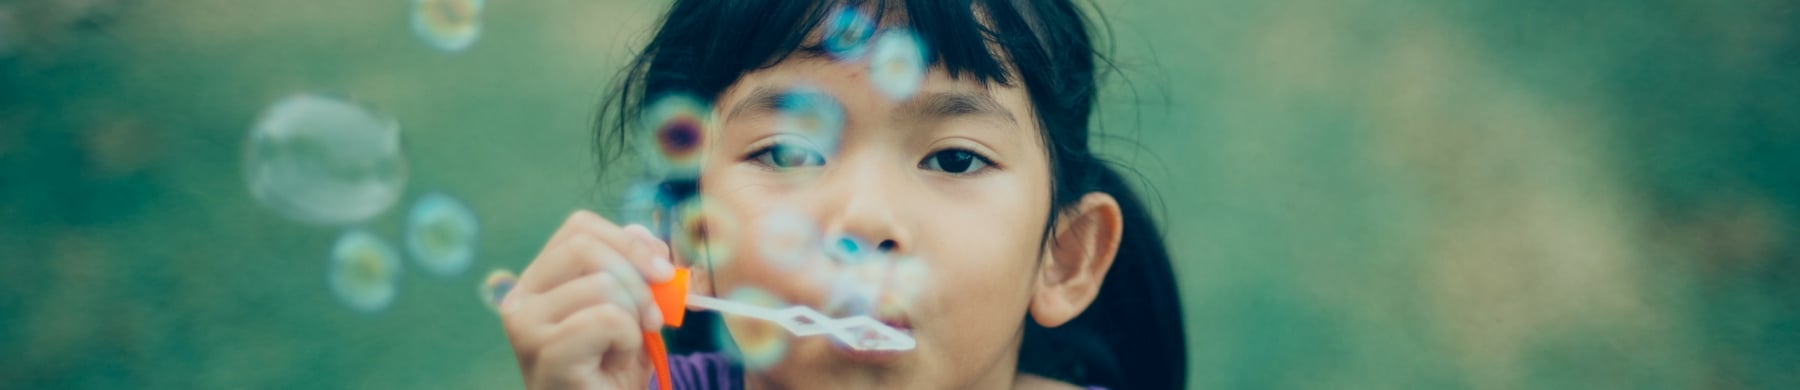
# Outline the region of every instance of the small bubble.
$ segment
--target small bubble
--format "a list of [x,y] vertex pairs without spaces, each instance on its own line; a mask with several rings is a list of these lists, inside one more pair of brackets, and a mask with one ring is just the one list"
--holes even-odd
[[641,149],[651,152],[650,166],[652,174],[665,179],[688,179],[697,178],[702,165],[707,140],[711,135],[711,108],[702,101],[686,95],[675,94],[663,97],[651,104],[645,112],[641,126],[647,134],[640,138],[644,144]]
[[828,158],[835,156],[840,146],[845,123],[845,115],[842,106],[834,99],[825,93],[811,88],[803,87],[791,90],[784,94],[777,114],[779,118],[777,128],[781,133],[798,135],[809,142],[821,154]]
[[830,278],[827,298],[823,308],[826,313],[839,317],[874,314],[878,308],[877,305],[880,294],[880,286],[858,277],[853,272],[836,272]]
[[709,201],[702,197],[694,197],[677,207],[678,218],[671,243],[682,257],[695,266],[712,268],[716,269],[725,265],[732,257],[739,224],[728,208]]
[[920,42],[914,34],[904,29],[896,29],[883,32],[875,41],[870,65],[870,79],[874,86],[887,97],[896,101],[906,100],[916,93],[925,79],[928,65],[925,61],[925,52]]
[[620,208],[620,214],[624,223],[629,224],[639,224],[654,229],[665,224],[665,214],[672,205],[672,201],[656,182],[641,182],[630,185],[625,191],[623,197],[623,204]]
[[341,235],[332,248],[329,271],[329,284],[335,295],[349,307],[364,312],[377,312],[390,305],[396,294],[396,282],[402,266],[397,252],[388,244],[372,234],[361,230],[350,230]]
[[252,194],[264,205],[290,218],[305,222],[325,224],[344,224],[363,221],[384,211],[398,200],[407,176],[407,165],[401,150],[401,134],[398,122],[363,107],[340,99],[318,95],[300,94],[283,99],[266,109],[252,129],[246,142],[245,173]]
[[841,7],[831,14],[831,19],[827,22],[822,44],[826,51],[840,60],[851,61],[858,59],[868,51],[869,41],[875,34],[877,26],[874,20],[856,7]]
[[758,253],[765,262],[781,268],[790,270],[801,266],[818,252],[816,244],[819,240],[819,230],[812,220],[797,212],[781,210],[767,214],[760,223],[759,230],[761,238],[754,243],[758,246]]
[[462,272],[473,260],[478,230],[477,218],[465,205],[451,197],[440,193],[431,193],[417,200],[408,216],[407,247],[412,257],[420,263],[422,267],[440,276],[450,276]]
[[822,246],[827,257],[839,263],[848,264],[854,264],[866,261],[873,255],[869,250],[873,248],[865,241],[855,236],[839,234],[826,237]]
[[447,52],[458,52],[469,48],[479,36],[481,31],[480,17],[485,4],[485,0],[415,0],[411,20],[412,29],[419,38],[435,48]]
[[[741,362],[746,369],[760,371],[768,368],[782,360],[785,355],[791,337],[787,331],[774,323],[758,319],[727,315],[723,316],[726,330],[720,337],[731,342],[720,343],[727,346],[727,355]],[[780,308],[788,305],[785,301],[765,291],[752,287],[742,287],[733,290],[727,296],[727,300],[768,308]]]
[[506,296],[515,285],[518,277],[512,272],[502,269],[497,269],[490,272],[479,287],[479,294],[484,303],[491,309],[497,309],[501,302],[503,302]]

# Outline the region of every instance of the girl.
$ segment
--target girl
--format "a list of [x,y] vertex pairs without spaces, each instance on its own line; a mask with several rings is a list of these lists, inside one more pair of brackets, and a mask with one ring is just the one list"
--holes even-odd
[[[504,325],[529,388],[644,388],[655,385],[641,332],[659,330],[663,320],[645,285],[670,281],[675,264],[694,267],[691,292],[725,297],[752,290],[788,303],[817,307],[833,316],[864,314],[909,333],[918,341],[915,350],[895,353],[860,352],[818,336],[789,339],[775,362],[748,367],[706,351],[672,356],[675,388],[981,388],[1077,388],[1174,389],[1185,384],[1185,343],[1170,260],[1152,220],[1118,173],[1089,150],[1089,119],[1095,104],[1098,55],[1090,39],[1088,22],[1071,0],[897,0],[893,1],[677,0],[644,50],[636,56],[603,117],[599,142],[610,163],[637,141],[661,183],[651,191],[659,203],[703,204],[708,220],[659,235],[638,224],[623,226],[591,212],[577,211],[555,232],[500,307]],[[893,287],[922,287],[910,299],[846,306],[832,284],[809,276],[856,268],[846,256],[807,256],[798,265],[771,257],[768,220],[785,217],[806,222],[817,234],[880,259],[917,259],[930,278]],[[676,340],[706,339],[721,324],[693,320],[670,335]],[[755,339],[758,325],[724,317],[730,340]]]

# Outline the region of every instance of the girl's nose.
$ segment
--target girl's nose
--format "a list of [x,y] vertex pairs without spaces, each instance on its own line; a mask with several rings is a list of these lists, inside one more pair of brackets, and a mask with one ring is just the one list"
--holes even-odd
[[907,227],[904,201],[907,197],[902,183],[907,182],[899,177],[902,172],[881,172],[885,169],[857,169],[858,174],[848,174],[826,179],[834,182],[825,185],[823,189],[830,192],[824,205],[828,210],[829,215],[825,227],[825,233],[852,237],[885,254],[898,254],[910,250],[910,233]]

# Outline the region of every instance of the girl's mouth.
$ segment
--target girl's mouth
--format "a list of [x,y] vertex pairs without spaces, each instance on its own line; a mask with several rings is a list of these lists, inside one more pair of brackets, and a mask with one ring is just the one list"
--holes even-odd
[[[843,342],[833,339],[832,343],[835,350],[846,359],[853,362],[865,364],[887,364],[895,361],[910,351],[874,350],[859,350]],[[909,322],[903,317],[885,317],[877,318],[881,323],[909,336],[914,335]],[[879,333],[872,331],[867,331],[861,334],[865,337],[882,337]]]

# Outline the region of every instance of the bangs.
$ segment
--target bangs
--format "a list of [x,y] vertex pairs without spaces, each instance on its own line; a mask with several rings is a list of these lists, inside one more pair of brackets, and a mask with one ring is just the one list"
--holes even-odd
[[950,0],[861,0],[835,1],[777,0],[769,1],[680,1],[671,9],[664,27],[642,54],[645,95],[655,96],[673,92],[687,93],[710,100],[744,74],[774,65],[793,57],[829,56],[849,48],[833,46],[840,33],[858,34],[863,26],[872,34],[903,29],[915,35],[926,63],[932,68],[945,70],[954,80],[969,76],[980,82],[1010,85],[1018,78],[1016,60],[1044,60],[1042,44],[1011,0],[977,2]]

